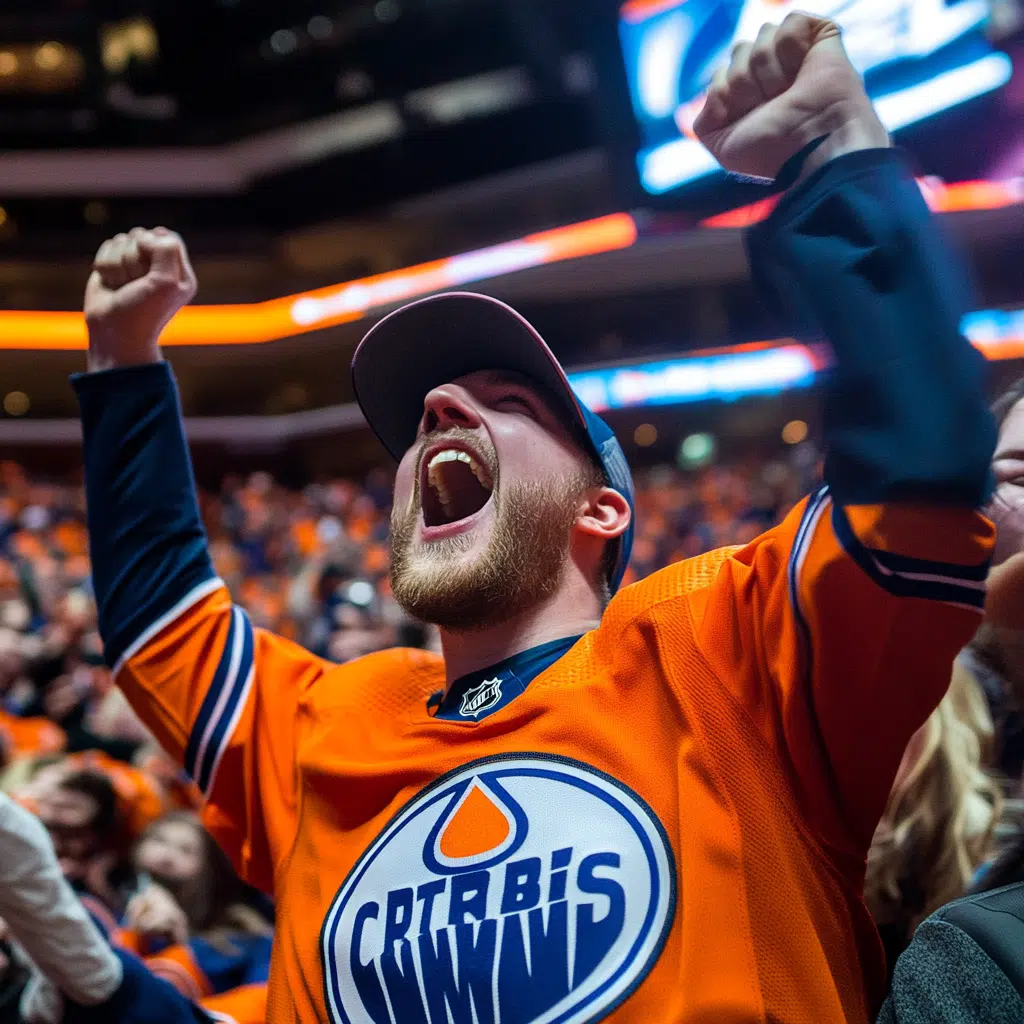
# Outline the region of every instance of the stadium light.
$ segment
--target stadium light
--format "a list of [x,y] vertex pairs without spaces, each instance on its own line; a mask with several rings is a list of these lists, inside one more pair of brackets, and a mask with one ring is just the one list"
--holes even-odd
[[873,101],[880,118],[888,130],[894,131],[916,123],[952,107],[995,90],[1008,82],[1013,72],[1012,60],[1004,53],[996,52],[987,55],[971,63],[942,73],[930,80],[891,94],[879,97]]
[[[930,210],[937,213],[944,213],[1000,209],[1024,203],[1024,178],[1016,178],[999,181],[979,180],[949,183],[933,177],[915,179]],[[772,195],[756,202],[714,215],[701,221],[701,227],[718,228],[744,228],[763,220],[777,205],[780,196]]]
[[[178,313],[161,338],[164,345],[197,347],[267,343],[358,320],[383,308],[443,290],[457,288],[515,271],[631,247],[639,237],[636,221],[629,213],[619,213],[526,236],[520,239],[407,268],[284,297],[253,303],[190,306]],[[85,323],[79,311],[0,310],[0,350],[45,351],[86,349]],[[1024,180],[946,184],[930,179],[918,181],[929,204],[935,210],[988,210],[1024,202]],[[771,198],[705,221],[704,226],[741,227],[767,216],[775,200]],[[992,358],[1018,358],[1024,356],[1024,325],[1009,314],[1001,314],[1000,330],[1010,331]],[[92,223],[109,213],[89,204],[85,216]]]
[[[801,345],[789,338],[707,350],[660,361],[596,368],[569,374],[570,383],[580,399],[596,412],[648,406],[685,404],[713,400],[730,400],[759,394],[764,395],[811,386],[832,363],[828,347]],[[964,317],[961,327],[966,337],[990,360],[1024,358],[1024,309],[975,311]]]
[[[531,235],[523,239],[395,271],[303,293],[257,303],[188,306],[170,323],[161,340],[165,346],[207,346],[266,343],[360,319],[375,309],[439,291],[481,281],[499,274],[629,247],[637,240],[637,226],[631,215],[619,213]],[[87,343],[84,320],[80,312],[0,311],[0,350],[85,350]]]
[[759,393],[771,393],[812,384],[823,362],[810,347],[792,343],[766,349],[758,345],[668,360],[599,369],[569,374],[570,383],[582,401],[596,412],[635,407],[689,403],[716,398],[733,399]]
[[[691,352],[672,359],[571,371],[568,378],[575,392],[595,411],[693,403],[711,400],[734,400],[753,395],[768,395],[812,385],[831,363],[827,346],[805,346],[787,338]],[[195,442],[218,443],[237,442],[282,444],[287,441],[365,427],[365,421],[355,402],[275,416],[254,415],[186,418],[188,438]],[[1024,311],[986,310],[969,314],[962,323],[965,334],[988,359],[1024,358]],[[79,443],[82,435],[79,419],[0,419],[0,444],[54,444]],[[657,441],[657,429],[647,422],[637,427],[633,439],[642,448]],[[800,443],[808,427],[802,420],[788,423],[782,437],[789,443]]]

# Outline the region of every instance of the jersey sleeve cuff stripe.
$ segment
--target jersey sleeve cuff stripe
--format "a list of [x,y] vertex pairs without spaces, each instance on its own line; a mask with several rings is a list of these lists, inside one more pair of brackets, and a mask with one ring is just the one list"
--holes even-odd
[[244,641],[241,609],[234,605],[229,634],[214,681],[204,703],[204,711],[211,696],[214,702],[207,716],[201,715],[195,726],[195,731],[202,727],[195,760],[196,774],[195,781],[205,793],[203,781],[213,734],[228,704],[241,661]]
[[232,623],[218,669],[193,730],[193,737],[198,737],[193,760],[189,763],[194,770],[193,779],[205,795],[209,794],[215,767],[219,761],[223,747],[227,741],[244,705],[244,700],[251,686],[254,657],[254,642],[251,624],[245,612],[237,606],[232,611]]
[[819,521],[829,501],[828,489],[823,486],[809,498],[790,553],[788,568],[788,579],[790,602],[802,639],[805,656],[810,658],[810,631],[800,603],[799,588],[801,570],[815,533]]
[[114,679],[129,660],[142,650],[154,637],[192,607],[225,585],[219,577],[211,577],[194,587],[168,610],[142,631],[125,649],[114,665],[112,672]]
[[[927,563],[931,568],[940,567],[942,572],[929,572],[898,570],[892,567],[894,563],[880,559],[877,552],[864,546],[856,536],[842,507],[837,504],[833,507],[832,524],[837,539],[849,557],[879,586],[894,597],[914,597],[939,601],[979,611],[984,608],[985,592],[984,577],[987,573],[987,562],[981,566],[985,571],[978,580],[978,567],[966,567],[943,563]],[[919,560],[907,559],[902,565],[919,564]]]
[[234,703],[234,710],[229,718],[214,752],[210,767],[206,784],[201,788],[205,795],[212,793],[221,759],[246,705],[253,683],[255,675],[255,665],[251,664],[249,671],[242,680],[242,686],[237,699]]
[[989,569],[989,562],[973,565],[967,565],[916,558],[875,548],[866,548],[883,571],[915,578],[928,578],[943,579],[964,585],[978,584],[983,590]]
[[209,731],[209,725],[219,706],[226,699],[225,683],[230,664],[231,652],[235,649],[237,633],[237,618],[234,607],[232,607],[225,644],[212,680],[193,724],[185,752],[184,767],[193,781],[198,781],[199,768],[208,742],[206,738]]
[[184,763],[189,774],[201,789],[200,779],[213,731],[230,698],[231,685],[237,673],[242,655],[243,641],[241,625],[242,609],[232,606],[228,631],[223,650],[213,677],[193,725],[186,749]]

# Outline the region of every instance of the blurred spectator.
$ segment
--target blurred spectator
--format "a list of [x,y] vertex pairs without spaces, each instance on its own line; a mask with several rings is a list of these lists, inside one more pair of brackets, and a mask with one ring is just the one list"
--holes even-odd
[[240,987],[266,983],[269,968],[272,926],[246,899],[246,892],[226,857],[192,812],[171,812],[149,826],[135,850],[134,865],[144,886],[128,905],[118,942],[146,957],[148,967],[195,1001]]
[[0,1020],[33,1024],[54,1024],[63,1017],[63,994],[87,1004],[103,1003],[115,992],[122,980],[121,964],[88,917],[85,909],[63,878],[49,837],[36,818],[0,793],[0,909],[4,951],[0,977]]
[[[994,764],[1007,782],[1010,793],[1016,796],[1024,766],[1024,620],[1019,627],[995,623],[988,617],[962,656],[964,663],[981,684],[991,705],[997,736]],[[993,410],[1001,428],[993,465],[996,489],[989,511],[999,531],[994,564],[1000,566],[1018,552],[1024,552],[1024,380],[1023,376],[994,403]]]
[[912,736],[869,851],[865,888],[866,901],[882,937],[890,973],[919,923],[936,909],[965,892],[979,866],[986,859],[1003,800],[999,787],[983,767],[994,731],[982,689],[962,665],[956,665],[947,694],[925,724]]
[[98,907],[90,901],[90,908],[100,917],[119,916],[124,904],[124,889],[131,882],[124,869],[119,848],[119,833],[122,825],[116,789],[108,776],[99,771],[89,769],[68,771],[58,765],[56,774],[35,790],[35,810],[50,835],[63,875],[83,897],[91,897],[100,903]]
[[877,1024],[1019,1024],[1024,1018],[1024,892],[1019,885],[971,895],[945,906],[921,924],[911,944],[896,964],[890,993],[877,1020]]
[[17,799],[40,817],[51,836],[63,871],[107,933],[114,931],[135,886],[129,855],[135,839],[171,805],[167,794],[156,779],[140,769],[121,763],[99,751],[87,751],[42,764],[15,792]]
[[996,489],[989,512],[999,528],[994,564],[1000,564],[1016,553],[1024,550],[1024,376],[993,403],[993,412],[999,425],[999,439],[993,463],[996,483]]
[[[999,532],[995,562],[989,577],[985,616],[978,633],[955,664],[948,693],[924,727],[910,741],[869,853],[865,895],[885,945],[890,973],[920,922],[941,906],[963,895],[992,851],[993,837],[1003,806],[1002,781],[1010,796],[1018,793],[1024,755],[1024,717],[1021,713],[1024,684],[1024,511],[1024,377],[997,401],[993,408],[1001,429],[993,466],[997,487],[989,510]],[[1017,840],[998,862],[999,871],[987,870],[995,884],[1010,880],[1018,868],[1024,843]]]

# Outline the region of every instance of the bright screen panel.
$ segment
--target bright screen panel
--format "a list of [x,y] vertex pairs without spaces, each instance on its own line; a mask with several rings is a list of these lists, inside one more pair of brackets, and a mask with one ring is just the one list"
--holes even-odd
[[620,7],[619,36],[626,67],[633,112],[640,128],[641,146],[636,158],[641,185],[651,194],[662,194],[716,172],[717,165],[693,136],[692,125],[714,71],[727,62],[735,42],[753,39],[764,21],[778,23],[793,9],[830,17],[842,26],[847,50],[862,75],[882,119],[891,132],[911,125],[1002,86],[1013,72],[1009,56],[993,50],[982,33],[990,10],[986,0],[791,0],[629,0]]

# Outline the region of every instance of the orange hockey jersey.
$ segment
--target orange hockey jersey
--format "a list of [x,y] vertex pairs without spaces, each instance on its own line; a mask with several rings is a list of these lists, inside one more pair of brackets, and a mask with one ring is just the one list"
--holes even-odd
[[126,660],[117,677],[162,742],[184,759],[208,794],[207,822],[250,880],[276,894],[279,916],[268,1016],[273,1021],[431,1022],[487,1020],[589,1020],[644,1021],[868,1021],[884,990],[881,950],[860,896],[866,851],[907,740],[943,695],[952,658],[977,625],[977,612],[966,604],[929,600],[927,586],[981,590],[976,567],[984,562],[992,528],[973,512],[864,507],[846,510],[844,520],[877,563],[920,564],[920,596],[889,595],[844,551],[832,524],[837,511],[824,491],[794,512],[785,524],[742,551],[718,552],[669,568],[615,597],[602,622],[494,713],[506,685],[518,690],[516,658],[461,692],[468,711],[457,720],[430,714],[427,701],[445,684],[442,661],[422,652],[393,650],[338,668],[252,626],[221,588],[198,598]]
[[865,1024],[879,1007],[885,979],[881,948],[861,897],[866,851],[908,739],[946,689],[953,657],[978,624],[993,529],[974,508],[984,500],[994,433],[982,399],[980,359],[958,335],[948,259],[913,184],[890,154],[837,160],[780,206],[762,237],[780,256],[755,262],[780,294],[800,283],[836,348],[843,373],[831,397],[829,485],[798,506],[783,524],[741,550],[720,551],[675,565],[617,594],[594,631],[521,654],[454,683],[437,704],[446,676],[438,656],[397,649],[337,667],[253,626],[212,573],[197,513],[172,378],[163,364],[79,377],[93,561],[101,624],[116,679],[160,742],[181,760],[206,797],[205,821],[248,880],[274,894],[279,912],[266,1014],[274,1024],[583,1024],[704,1024]]

